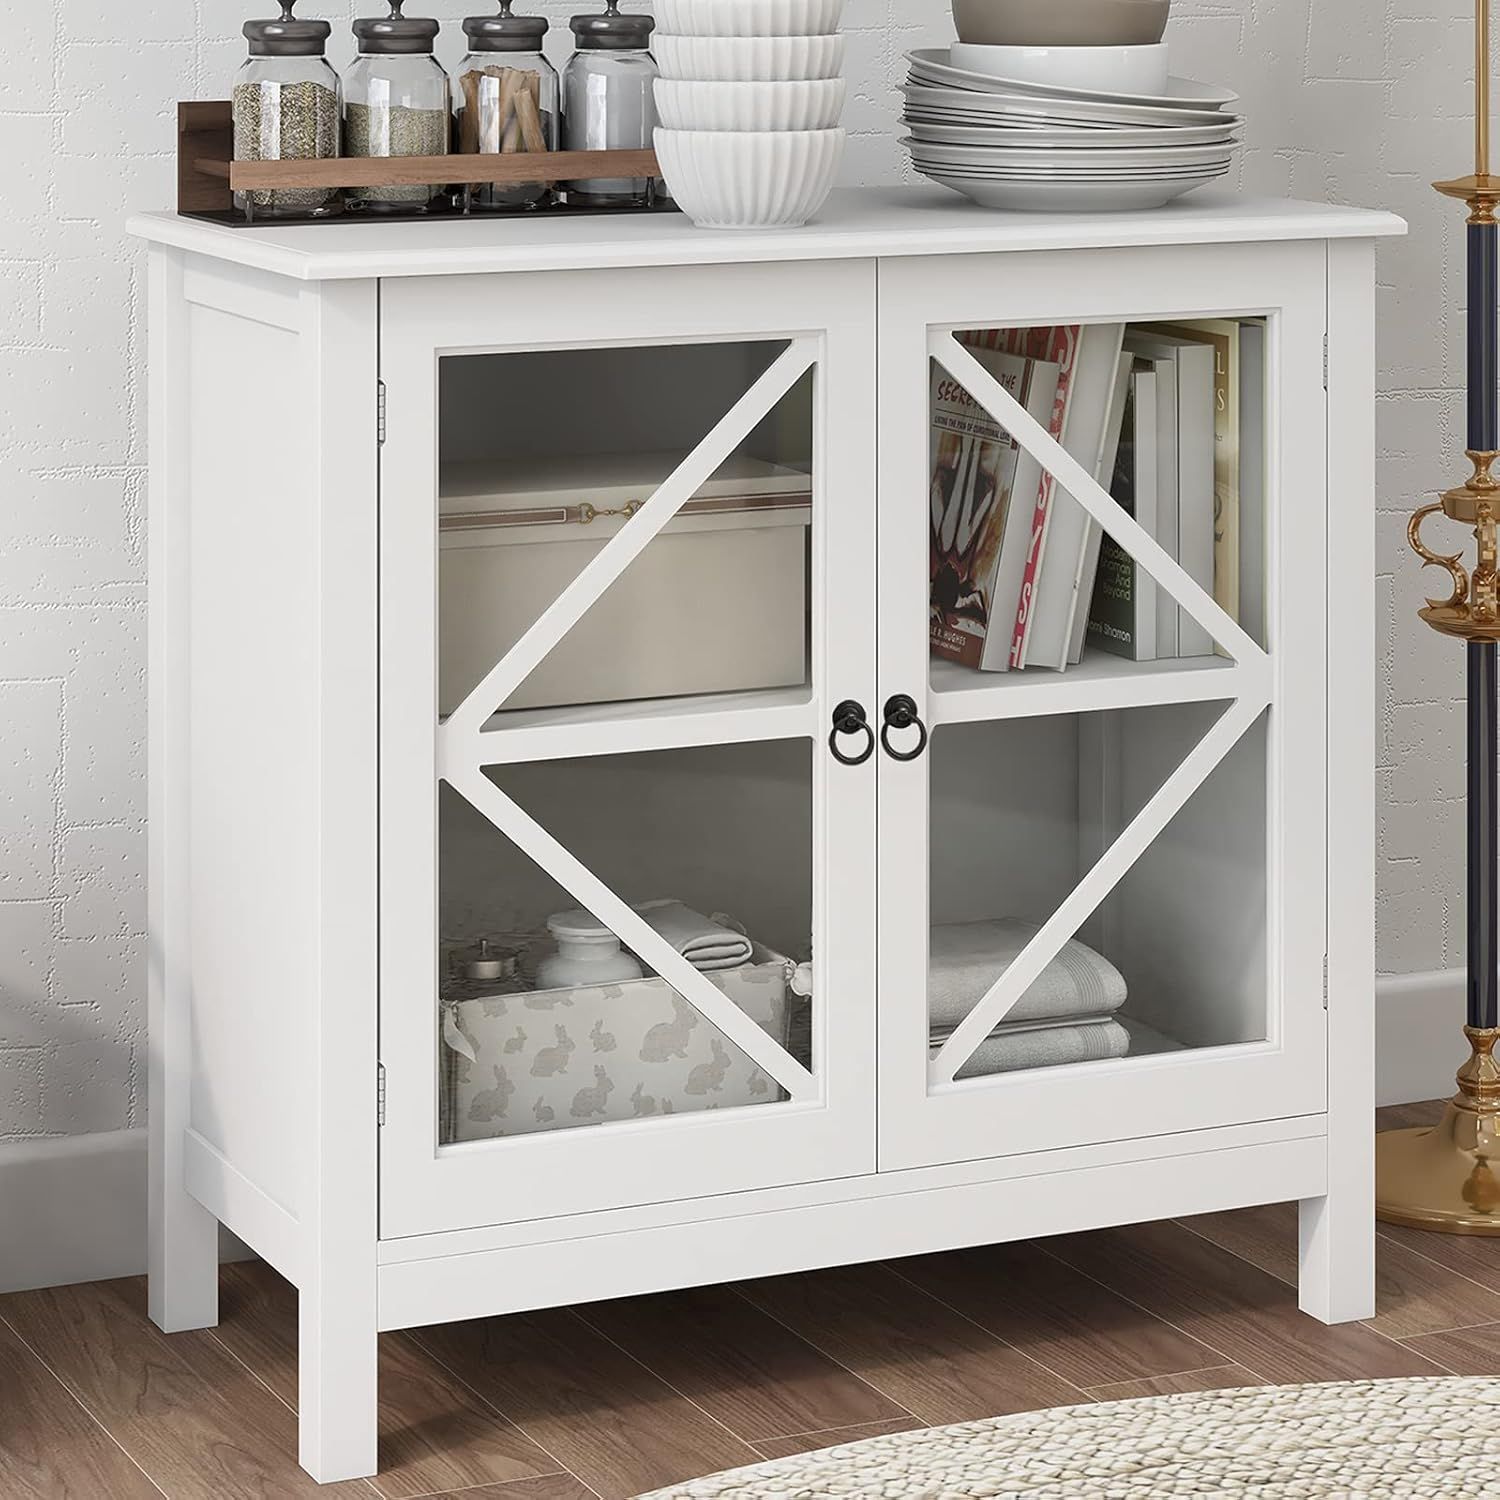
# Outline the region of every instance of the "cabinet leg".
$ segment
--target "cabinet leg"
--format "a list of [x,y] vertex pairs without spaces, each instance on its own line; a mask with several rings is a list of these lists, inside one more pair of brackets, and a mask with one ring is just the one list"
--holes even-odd
[[189,1085],[185,1067],[187,1045],[181,1020],[182,1006],[167,1003],[174,999],[158,965],[153,964],[150,978],[153,1016],[148,1079],[148,1309],[151,1319],[167,1333],[211,1327],[218,1323],[219,1232],[217,1219],[187,1192],[184,1181],[183,1143],[189,1112]]
[[218,1321],[218,1221],[187,1193],[180,1182],[180,1153],[172,1153],[169,1160],[179,1171],[175,1181],[167,1177],[167,1163],[159,1162],[153,1150],[151,1167],[150,1236],[148,1263],[148,1309],[151,1320],[168,1333],[213,1327]]
[[1335,1190],[1322,1197],[1302,1200],[1299,1206],[1299,1305],[1302,1311],[1331,1325],[1371,1317],[1375,1314],[1375,1235],[1372,1194]]
[[360,1306],[348,1295],[321,1293],[306,1287],[299,1294],[299,1459],[303,1468],[321,1484],[373,1476],[377,1472],[378,1416],[377,1338],[373,1302]]

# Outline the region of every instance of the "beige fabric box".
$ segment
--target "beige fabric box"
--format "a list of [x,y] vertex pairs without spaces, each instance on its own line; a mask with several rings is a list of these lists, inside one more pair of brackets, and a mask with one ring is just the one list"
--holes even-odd
[[[781,1087],[661,979],[653,977],[616,984],[522,992],[444,1002],[444,1141],[469,1141],[693,1111],[777,1102],[787,1097]],[[749,964],[704,976],[783,1046],[787,1041],[790,961],[756,944]]]
[[[807,473],[738,456],[697,492],[512,695],[505,707],[522,708],[791,686],[806,681],[806,553],[811,497]],[[623,525],[675,466],[673,455],[644,453],[571,459],[567,472],[529,462],[498,468],[493,462],[444,464],[440,482],[439,708],[448,714]]]

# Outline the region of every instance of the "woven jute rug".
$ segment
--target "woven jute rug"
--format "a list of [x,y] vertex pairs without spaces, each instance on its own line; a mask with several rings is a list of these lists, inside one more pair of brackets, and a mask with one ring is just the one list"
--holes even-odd
[[1286,1500],[1328,1496],[1376,1500],[1426,1500],[1430,1497],[1500,1498],[1500,1379],[1454,1377],[1218,1390],[1046,1410],[875,1438],[706,1477],[654,1492],[641,1500],[816,1500],[820,1497],[863,1497],[867,1500],[1144,1500],[1148,1497],[1210,1496]]

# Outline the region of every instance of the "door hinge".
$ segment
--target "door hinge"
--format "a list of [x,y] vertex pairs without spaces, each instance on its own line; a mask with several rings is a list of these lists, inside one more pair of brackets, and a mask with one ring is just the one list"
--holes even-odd
[[379,446],[386,442],[387,430],[387,396],[385,382],[381,379],[377,379],[377,438]]
[[383,1063],[377,1063],[377,1126],[384,1126],[386,1122],[386,1071]]
[[1322,373],[1323,387],[1326,393],[1328,389],[1329,365],[1329,336],[1325,333],[1322,344]]
[[1328,954],[1323,955],[1322,989],[1323,999],[1323,1009],[1328,1010],[1329,992],[1329,965]]

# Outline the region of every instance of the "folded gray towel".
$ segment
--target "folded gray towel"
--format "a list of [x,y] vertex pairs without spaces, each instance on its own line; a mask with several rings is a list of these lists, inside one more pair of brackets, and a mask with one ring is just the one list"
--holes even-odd
[[698,970],[707,972],[735,968],[748,962],[753,954],[749,937],[687,907],[677,899],[665,898],[642,903],[634,908],[644,920]]
[[[1023,1032],[1055,1029],[1061,1026],[1075,1026],[1098,1022],[1107,1022],[1113,1019],[1113,1014],[1107,1012],[1070,1017],[1064,1021],[1048,1018],[1020,1021],[1006,1020],[992,1030],[990,1037],[1000,1037]],[[950,1026],[931,1027],[929,1034],[930,1043],[940,1045],[948,1040],[957,1028]]]
[[[950,1028],[962,1021],[1016,957],[1038,929],[1038,925],[1010,918],[958,924],[936,924],[931,928],[928,990],[929,1022],[934,1029]],[[1008,1022],[1042,1019],[1067,1019],[1105,1014],[1118,1010],[1128,996],[1125,981],[1113,964],[1074,938],[1067,942],[1004,1019]]]
[[1021,1030],[1009,1033],[992,1034],[959,1069],[955,1076],[959,1080],[1018,1070],[1064,1065],[1086,1061],[1123,1057],[1129,1052],[1130,1038],[1125,1029],[1114,1019],[1077,1024]]

